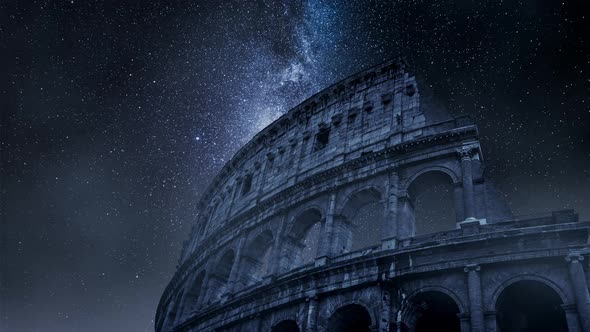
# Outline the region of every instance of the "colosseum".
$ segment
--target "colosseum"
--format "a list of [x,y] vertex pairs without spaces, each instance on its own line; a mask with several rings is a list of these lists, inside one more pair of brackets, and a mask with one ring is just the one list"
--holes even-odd
[[319,92],[277,119],[238,151],[213,180],[200,199],[198,218],[182,251],[177,271],[162,295],[155,319],[155,331],[362,331],[590,331],[589,261],[590,221],[579,221],[577,213],[567,210],[529,217],[515,217],[484,172],[484,157],[476,125],[466,117],[448,118],[434,104],[420,103],[420,93],[414,77],[408,73],[404,60],[392,60],[354,75]]

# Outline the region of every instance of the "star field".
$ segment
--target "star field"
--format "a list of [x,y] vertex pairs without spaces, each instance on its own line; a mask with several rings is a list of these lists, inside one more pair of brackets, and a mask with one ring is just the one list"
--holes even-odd
[[315,92],[355,72],[401,54],[416,74],[422,98],[430,100],[454,115],[469,114],[479,126],[487,175],[494,180],[517,215],[574,207],[586,221],[590,216],[590,78],[589,17],[583,1],[332,1],[181,1],[177,2],[73,1],[11,1],[0,3],[1,133],[0,329],[8,331],[151,331],[159,296],[173,274],[182,244],[195,221],[198,198],[215,174],[257,132]]

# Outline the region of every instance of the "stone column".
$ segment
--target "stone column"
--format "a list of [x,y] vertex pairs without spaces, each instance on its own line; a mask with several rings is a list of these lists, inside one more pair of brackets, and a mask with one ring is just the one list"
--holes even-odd
[[179,318],[184,316],[187,312],[187,305],[186,301],[193,283],[195,282],[194,278],[190,278],[190,282],[184,287],[183,294],[180,299],[181,304],[178,309],[176,317],[177,322]]
[[184,299],[184,295],[187,291],[180,291],[183,293],[181,293],[174,297],[174,298],[170,304],[171,308],[167,310],[165,319],[163,327],[164,326],[168,326],[172,327],[176,325],[176,324],[179,320],[180,316],[181,306],[182,300]]
[[397,245],[396,240],[397,242],[398,206],[398,200],[399,178],[397,171],[392,171],[389,176],[388,186],[386,192],[386,205],[382,228],[382,249],[394,249]]
[[326,216],[325,221],[323,225],[324,229],[321,235],[320,242],[320,249],[317,254],[318,259],[322,259],[325,260],[325,258],[332,256],[332,244],[334,229],[334,215],[336,200],[336,193],[331,193],[328,200],[328,207]]
[[465,314],[458,314],[457,316],[459,317],[460,323],[460,328],[461,332],[470,332],[470,319],[469,315]]
[[318,300],[317,296],[313,296],[306,299],[307,305],[307,311],[305,328],[305,332],[315,332],[316,330],[317,323],[318,305]]
[[580,325],[579,323],[577,310],[575,305],[562,305],[561,307],[563,308],[565,315],[568,328],[568,332],[580,332]]
[[496,311],[487,311],[484,313],[485,325],[485,331],[488,332],[497,332]]
[[226,293],[233,293],[235,289],[235,285],[237,284],[237,279],[239,271],[239,267],[241,260],[242,250],[245,244],[246,236],[243,236],[239,241],[235,255],[233,264],[231,268],[230,273],[228,280],[226,289]]
[[211,272],[212,271],[208,271],[207,273],[206,271],[203,281],[203,285],[198,297],[196,306],[195,306],[197,310],[201,310],[200,309],[204,302],[207,297],[209,288],[209,280]]
[[471,218],[475,218],[474,190],[473,186],[472,169],[471,161],[472,147],[463,147],[457,151],[461,159],[462,179],[463,198],[464,206],[464,215],[466,221]]
[[392,304],[391,295],[387,283],[381,283],[381,308],[380,312],[381,316],[378,324],[376,324],[378,328],[377,331],[384,332],[395,332],[390,330],[391,323],[392,317]]
[[335,215],[334,220],[332,237],[330,245],[331,245],[331,253],[334,255],[338,255],[343,253],[350,249],[351,239],[351,230],[352,224],[348,219],[341,215]]
[[415,232],[415,213],[413,205],[412,199],[407,192],[400,192],[397,198],[398,205],[397,218],[397,238],[401,240],[414,236]]
[[281,223],[280,224],[278,233],[274,235],[273,244],[273,248],[272,259],[269,273],[272,275],[276,275],[280,273],[280,263],[282,247],[281,246],[281,239],[283,236],[284,230],[288,221],[288,214],[285,212],[282,217]]
[[466,219],[464,215],[463,191],[461,183],[455,183],[454,186],[453,195],[454,205],[456,216],[456,220],[457,224]]
[[585,273],[582,266],[582,262],[584,258],[580,253],[572,253],[567,256],[566,260],[569,264],[569,272],[570,278],[574,292],[577,310],[578,312],[580,324],[583,332],[590,332],[590,297],[586,280]]
[[465,267],[464,270],[467,274],[468,290],[470,310],[470,314],[471,332],[484,332],[482,301],[481,288],[481,282],[479,272],[481,268],[476,264],[470,264]]

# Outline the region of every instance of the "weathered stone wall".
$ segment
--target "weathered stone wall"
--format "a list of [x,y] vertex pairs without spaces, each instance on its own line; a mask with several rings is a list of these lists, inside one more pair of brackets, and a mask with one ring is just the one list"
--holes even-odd
[[[223,225],[228,219],[254,206],[256,202],[271,196],[309,176],[334,167],[369,151],[384,149],[389,137],[397,143],[420,134],[420,129],[412,131],[425,125],[425,116],[419,111],[419,94],[414,78],[405,73],[405,63],[397,61],[389,63],[349,78],[315,95],[276,121],[256,136],[252,141],[242,148],[215,179],[204,195],[200,205],[202,214],[198,222],[197,233],[188,250],[195,245],[202,234],[209,234]],[[411,132],[409,137],[403,137],[402,131]],[[322,143],[322,137],[328,141]]]
[[[588,253],[589,223],[581,223],[572,212],[561,212],[542,218],[515,220],[491,183],[485,179],[482,155],[476,127],[466,118],[458,118],[434,124],[420,108],[418,87],[413,77],[407,74],[403,61],[391,61],[355,75],[322,91],[295,108],[266,128],[237,153],[214,180],[201,199],[200,214],[189,240],[184,246],[178,270],[162,296],[156,317],[156,331],[269,331],[278,326],[284,329],[293,326],[306,331],[326,331],[351,322],[338,321],[355,315],[370,323],[374,331],[395,331],[401,324],[412,331],[428,313],[418,303],[453,303],[457,311],[452,313],[463,331],[494,331],[496,327],[495,302],[499,293],[513,280],[535,280],[544,282],[559,294],[570,330],[587,331],[588,317],[582,313],[586,309],[588,264],[582,258]],[[420,197],[430,191],[430,182],[435,180],[446,186],[451,202],[445,209],[454,211],[453,219],[435,232],[424,231]]]

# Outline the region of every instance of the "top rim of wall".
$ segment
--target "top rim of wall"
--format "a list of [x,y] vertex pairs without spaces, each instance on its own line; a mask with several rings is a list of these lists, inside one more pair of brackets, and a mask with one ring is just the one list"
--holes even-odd
[[385,61],[362,70],[334,83],[315,93],[282,115],[253,136],[249,141],[242,146],[238,150],[224,165],[207,186],[199,199],[197,210],[199,211],[203,209],[208,201],[214,196],[215,190],[218,186],[226,178],[239,166],[240,162],[250,150],[259,144],[261,139],[270,131],[284,121],[292,117],[300,112],[306,112],[305,107],[321,97],[337,86],[343,85],[349,81],[353,81],[371,72],[375,72],[390,67],[395,64],[404,72],[407,65],[406,60],[401,56],[391,59]]

